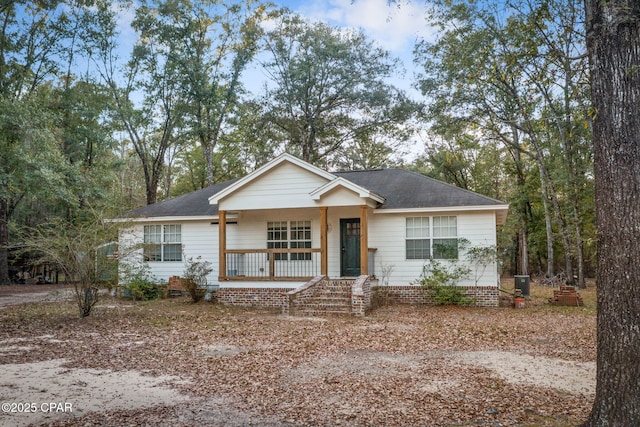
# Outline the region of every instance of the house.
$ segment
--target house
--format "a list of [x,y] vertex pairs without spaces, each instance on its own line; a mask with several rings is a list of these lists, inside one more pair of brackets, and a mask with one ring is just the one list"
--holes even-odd
[[[437,248],[442,245],[457,248],[458,239],[465,238],[474,245],[487,246],[496,245],[496,226],[505,222],[509,206],[500,201],[471,192],[410,171],[396,169],[338,172],[328,172],[288,154],[283,154],[246,176],[131,211],[124,215],[128,224],[120,239],[120,247],[145,242],[144,248],[135,252],[137,258],[145,260],[156,277],[165,282],[172,276],[182,274],[185,259],[200,257],[211,262],[214,271],[209,277],[209,283],[219,284],[218,298],[222,303],[286,308],[297,296],[303,300],[321,283],[342,286],[344,296],[367,306],[375,286],[388,285],[388,293],[399,302],[417,302],[424,299],[421,288],[410,283],[419,277],[429,257],[444,257]],[[497,264],[484,267],[482,276],[459,283],[478,306],[497,306],[499,297]]]

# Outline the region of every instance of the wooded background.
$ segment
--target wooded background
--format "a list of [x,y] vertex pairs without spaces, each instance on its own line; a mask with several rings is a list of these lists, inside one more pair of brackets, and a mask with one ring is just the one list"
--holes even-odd
[[[509,203],[511,207],[507,223],[499,231],[499,253],[505,273],[555,276],[561,271],[580,284],[595,273],[594,187],[589,76],[585,43],[585,16],[583,2],[567,0],[532,2],[524,0],[486,4],[439,0],[426,6],[426,24],[440,29],[435,42],[417,41],[414,57],[422,72],[414,81],[423,97],[416,99],[394,85],[392,77],[404,66],[361,32],[308,21],[290,11],[256,1],[233,2],[172,0],[115,3],[101,0],[2,2],[0,15],[0,283],[10,281],[10,249],[20,246],[24,230],[59,219],[78,224],[92,220],[94,216],[112,217],[138,207],[246,174],[285,150],[328,170],[403,167]],[[261,93],[245,90],[247,68],[258,67],[267,78]],[[121,33],[124,29],[138,37],[131,52],[121,49]],[[134,15],[130,28],[123,29],[119,16]],[[417,144],[421,147],[416,157],[406,155]]]

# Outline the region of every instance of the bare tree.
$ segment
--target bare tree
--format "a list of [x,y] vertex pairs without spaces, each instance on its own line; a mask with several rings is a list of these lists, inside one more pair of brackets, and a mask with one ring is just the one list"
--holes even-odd
[[100,259],[100,249],[103,245],[117,241],[118,231],[120,224],[104,222],[95,212],[90,212],[91,218],[76,222],[70,222],[60,218],[49,223],[25,231],[24,241],[26,250],[37,255],[34,262],[47,263],[57,270],[63,272],[66,280],[74,283],[75,297],[79,310],[80,317],[87,317],[98,300],[98,283],[106,269],[115,265],[115,259],[110,260]]

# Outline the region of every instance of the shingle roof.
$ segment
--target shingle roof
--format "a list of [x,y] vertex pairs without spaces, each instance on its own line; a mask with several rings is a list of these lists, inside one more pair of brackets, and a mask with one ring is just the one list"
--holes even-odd
[[218,205],[209,205],[209,198],[223,189],[237,181],[237,179],[232,180],[212,185],[203,189],[192,192],[156,203],[138,208],[125,213],[122,217],[131,218],[159,217],[176,216],[215,216],[218,212]]
[[414,172],[400,169],[387,169],[383,170],[374,170],[339,172],[333,173],[372,191],[384,197],[387,201],[378,209],[426,208],[464,206],[504,205],[504,202],[467,190],[443,182]]
[[[398,209],[448,207],[461,206],[481,206],[504,205],[504,202],[463,189],[414,172],[400,169],[335,172],[334,175],[341,177],[378,194],[385,198],[385,203],[378,209]],[[127,212],[123,216],[129,218],[162,217],[173,216],[177,217],[208,216],[215,216],[218,212],[218,206],[209,204],[210,197],[238,180],[234,179],[177,197],[139,208]]]

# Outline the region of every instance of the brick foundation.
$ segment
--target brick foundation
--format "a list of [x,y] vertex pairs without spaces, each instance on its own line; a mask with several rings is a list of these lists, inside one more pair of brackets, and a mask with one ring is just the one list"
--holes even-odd
[[[342,279],[330,280],[323,277],[317,278],[297,289],[285,288],[230,288],[220,287],[217,292],[217,299],[219,303],[234,306],[256,307],[281,309],[283,313],[289,313],[293,314],[297,311],[302,311],[302,307],[311,303],[318,293],[331,287],[332,297],[346,299],[351,302],[351,315],[362,316],[370,307],[375,294],[385,292],[385,300],[391,304],[419,304],[434,305],[433,298],[422,288],[418,286],[391,286],[387,287],[371,286],[367,276],[362,276],[356,280],[350,279]],[[480,307],[499,307],[499,287],[481,286],[479,287],[463,287],[465,295],[473,299],[473,305]]]
[[286,305],[287,299],[286,293],[292,290],[289,288],[228,288],[220,287],[217,292],[217,298],[218,302],[224,305],[269,308],[277,308],[281,309]]
[[[420,286],[396,286],[382,287],[378,286],[372,288],[371,292],[375,294],[376,292],[385,293],[385,298],[389,304],[421,304],[434,305],[433,297]],[[499,307],[499,290],[497,286],[480,286],[478,287],[461,287],[464,291],[465,296],[473,299],[473,305],[480,307]]]

